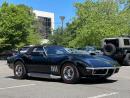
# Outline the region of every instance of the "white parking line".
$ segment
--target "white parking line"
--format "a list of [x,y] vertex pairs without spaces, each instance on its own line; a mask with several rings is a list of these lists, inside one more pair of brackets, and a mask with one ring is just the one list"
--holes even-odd
[[4,90],[8,89],[19,88],[23,87],[32,86],[37,85],[35,84],[27,84],[29,85],[24,85],[14,86],[2,88],[0,88],[0,90]]
[[118,92],[112,92],[114,93],[104,94],[91,97],[87,97],[90,98],[100,98],[110,96],[118,94]]
[[8,66],[0,66],[0,68],[8,68]]

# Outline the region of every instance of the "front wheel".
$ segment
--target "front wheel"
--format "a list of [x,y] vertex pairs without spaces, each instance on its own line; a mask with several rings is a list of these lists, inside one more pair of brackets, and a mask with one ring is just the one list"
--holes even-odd
[[26,70],[23,63],[19,61],[15,63],[14,72],[14,76],[18,79],[22,79],[27,77]]
[[61,76],[64,82],[69,84],[76,83],[78,82],[79,78],[79,72],[75,65],[70,63],[67,63],[63,65],[61,72]]

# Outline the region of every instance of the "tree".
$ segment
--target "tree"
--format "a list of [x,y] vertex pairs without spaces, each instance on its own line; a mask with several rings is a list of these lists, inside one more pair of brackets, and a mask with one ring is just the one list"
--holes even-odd
[[77,8],[77,20],[79,20],[79,23],[77,23],[81,25],[78,27],[77,25],[76,36],[73,40],[69,42],[69,45],[73,47],[83,47],[87,45],[94,45],[99,46],[100,44],[100,40],[105,37],[117,36],[120,35],[120,32],[117,32],[118,27],[115,26],[117,26],[115,22],[117,18],[117,12],[118,14],[117,5],[114,1],[110,0],[106,0],[94,2],[91,0],[86,0],[86,2],[84,3],[76,3],[75,7]]
[[[37,34],[37,29],[35,27],[35,23],[36,19],[34,14],[32,10],[33,9],[24,5],[15,5],[11,4],[9,5],[8,3],[4,2],[1,7],[0,10],[0,38],[3,39],[4,39],[0,44],[9,44],[9,46],[5,45],[6,46],[1,46],[1,48],[8,48],[10,49],[15,48],[20,45],[24,45],[32,43],[36,44],[34,43],[36,42],[37,44],[39,41],[39,36]],[[35,41],[33,39],[31,38],[35,38]]]
[[61,32],[61,28],[57,28],[57,29],[53,31],[55,33],[53,35],[49,35],[49,38],[50,44],[57,45],[61,45],[63,40]]
[[[116,37],[124,35],[130,35],[130,0],[86,0],[85,2],[81,3],[77,3],[75,4],[76,10],[76,15],[71,23],[70,22],[64,30],[64,34],[56,33],[56,35],[54,34],[55,39],[59,38],[58,39],[60,40],[56,40],[56,44],[57,42],[60,46],[61,45],[69,47],[84,47],[88,45],[94,45],[100,47],[100,42],[103,38],[110,37]],[[53,44],[55,44],[54,42]],[[122,6],[124,7],[121,7]]]
[[[123,3],[123,1],[117,2],[117,0],[100,0],[94,1],[90,0],[86,0],[86,2],[82,3],[76,3],[75,6],[77,10],[77,13],[76,20],[74,20],[72,26],[75,25],[77,25],[75,31],[76,36],[69,42],[69,46],[72,47],[84,47],[87,45],[93,45],[100,46],[100,42],[103,38],[108,37],[115,37],[123,35],[125,35],[129,34],[130,28],[129,30],[130,16],[129,12],[130,13],[128,9],[130,7],[128,7],[125,9],[121,9],[119,5]],[[69,28],[71,27],[66,27]],[[77,22],[78,20],[78,24]]]
[[[67,29],[69,28],[61,30],[63,29],[61,28],[56,28],[58,29],[54,30],[54,34],[49,36],[49,38],[50,44],[63,46],[66,47],[68,47],[68,42],[72,40],[75,35],[75,33],[73,33],[74,29],[72,29],[76,27],[72,27],[68,25],[70,24],[67,25],[71,28]],[[71,31],[73,32],[68,32],[68,30]]]

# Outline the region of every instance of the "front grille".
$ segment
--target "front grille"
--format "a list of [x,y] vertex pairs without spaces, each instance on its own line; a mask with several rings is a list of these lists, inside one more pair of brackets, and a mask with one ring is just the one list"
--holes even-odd
[[110,75],[112,75],[114,73],[115,69],[109,69],[107,74]]
[[[118,72],[119,70],[119,68],[113,68],[115,67],[111,68],[107,67],[109,68],[106,67],[105,69],[105,66],[103,70],[103,68],[86,68],[88,69],[84,72],[88,75],[90,75],[90,74],[93,75],[107,75],[111,76],[113,74]],[[89,74],[88,74],[88,73],[89,73]]]
[[114,70],[115,69],[109,69],[108,73],[112,74]]
[[107,73],[107,69],[94,69],[93,74],[95,75],[106,74]]

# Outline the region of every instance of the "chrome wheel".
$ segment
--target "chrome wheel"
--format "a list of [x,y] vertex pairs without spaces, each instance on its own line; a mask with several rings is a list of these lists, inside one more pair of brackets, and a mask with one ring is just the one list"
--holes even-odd
[[68,63],[70,62],[66,63],[62,66],[61,73],[62,80],[66,83],[70,84],[77,83],[79,81],[80,75],[78,70],[76,66],[72,63]]
[[74,76],[74,71],[73,67],[70,66],[66,66],[63,71],[63,75],[66,80],[72,80]]
[[16,75],[20,77],[20,75],[21,77],[23,73],[23,69],[21,65],[16,65],[15,72]]
[[19,79],[23,79],[27,77],[27,73],[23,63],[21,61],[17,61],[15,64],[14,69],[14,74],[15,78]]

